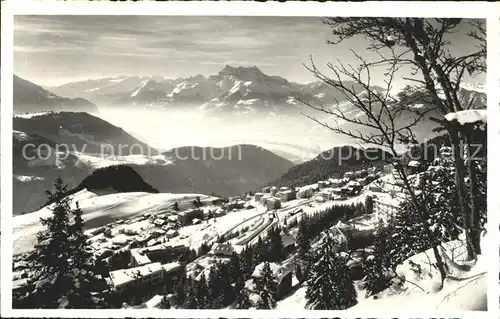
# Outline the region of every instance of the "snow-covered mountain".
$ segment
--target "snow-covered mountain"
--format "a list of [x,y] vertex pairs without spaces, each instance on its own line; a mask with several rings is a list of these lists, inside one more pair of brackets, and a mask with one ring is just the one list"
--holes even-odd
[[62,97],[31,82],[14,75],[13,80],[13,110],[15,114],[19,114],[36,112],[55,111],[81,111],[95,113],[98,111],[96,106],[92,103],[80,97],[76,97],[72,98]]
[[53,87],[49,87],[50,90],[62,96],[69,97],[79,96],[87,99],[99,105],[111,103],[124,96],[131,93],[141,87],[151,79],[157,81],[162,79],[157,76],[152,77],[130,76],[122,76],[117,76],[98,78],[72,82]]
[[142,105],[147,106],[176,107],[200,107],[205,110],[216,111],[257,111],[262,109],[280,111],[297,108],[301,106],[300,100],[318,104],[330,104],[336,100],[341,101],[345,100],[343,93],[320,82],[314,82],[306,84],[293,83],[282,77],[264,74],[258,67],[235,67],[227,65],[215,75],[208,76],[198,75],[186,78],[169,79],[159,76],[146,77],[130,76],[111,77],[74,82],[51,88],[56,93],[67,97],[80,96],[100,104],[106,104],[111,103],[118,106]]

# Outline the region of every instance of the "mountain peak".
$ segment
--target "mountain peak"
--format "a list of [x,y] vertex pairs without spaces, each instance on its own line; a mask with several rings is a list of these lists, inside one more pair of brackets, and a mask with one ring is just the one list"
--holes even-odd
[[232,75],[239,76],[243,74],[253,73],[254,74],[259,74],[257,73],[263,74],[261,70],[256,66],[252,66],[246,67],[241,65],[235,66],[226,65],[219,73],[219,75]]

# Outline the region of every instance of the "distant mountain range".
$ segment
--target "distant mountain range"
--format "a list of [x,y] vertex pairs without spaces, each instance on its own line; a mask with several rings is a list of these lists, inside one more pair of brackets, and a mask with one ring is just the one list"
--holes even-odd
[[73,111],[77,110],[92,113],[97,113],[98,111],[96,105],[87,100],[80,97],[72,98],[62,97],[33,83],[14,75],[13,84],[13,92],[14,114],[33,113],[49,111]]
[[[170,107],[179,107],[194,106],[205,110],[224,111],[236,110],[238,111],[268,109],[286,110],[288,108],[295,109],[303,101],[319,104],[331,104],[334,100],[342,101],[346,99],[343,93],[321,82],[302,84],[290,82],[283,77],[266,75],[258,67],[238,67],[226,66],[218,74],[206,77],[201,75],[186,78],[170,79],[159,76],[146,77],[130,76],[111,77],[74,82],[48,88],[56,94],[69,97],[82,97],[90,100],[99,105],[110,104],[124,106],[138,105]],[[361,90],[360,86],[352,83],[357,90]]]
[[[357,111],[354,106],[347,102],[344,93],[320,81],[304,84],[291,82],[282,77],[264,74],[258,67],[241,67],[225,66],[219,73],[207,77],[200,75],[184,78],[171,79],[161,76],[116,76],[72,82],[44,89],[37,85],[14,75],[14,108],[17,113],[51,110],[80,111],[92,113],[97,111],[97,106],[152,106],[162,108],[196,108],[207,111],[238,112],[273,111],[282,112],[302,110],[313,111],[302,104],[303,101],[319,106],[329,107],[338,101],[346,111]],[[485,107],[486,95],[481,85],[464,84],[459,91],[459,96],[466,104],[474,98],[473,108]],[[362,86],[354,82],[345,82],[360,94],[364,94]],[[374,90],[383,91],[380,87],[374,86]]]
[[[161,154],[146,144],[136,139],[120,128],[116,127],[101,119],[86,113],[70,112],[53,112],[39,115],[14,117],[13,148],[14,161],[13,165],[14,213],[19,214],[34,211],[46,202],[44,191],[49,189],[57,176],[61,176],[71,189],[76,187],[90,174],[96,169],[117,165],[127,165],[139,174],[149,184],[160,192],[213,193],[223,196],[231,196],[248,191],[280,176],[293,166],[293,163],[269,151],[253,145],[240,145],[224,148],[185,147],[171,150]],[[137,147],[122,148],[122,154],[118,153],[121,145],[137,145]],[[56,145],[68,145],[70,149],[61,148],[57,154]],[[150,154],[142,154],[143,150],[151,150]],[[36,150],[42,151],[36,155]]]

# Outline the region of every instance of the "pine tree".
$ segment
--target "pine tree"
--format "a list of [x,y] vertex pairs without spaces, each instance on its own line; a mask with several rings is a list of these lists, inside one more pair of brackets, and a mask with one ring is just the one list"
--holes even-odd
[[223,308],[224,304],[223,299],[224,297],[222,293],[222,287],[220,277],[220,271],[216,264],[212,269],[209,276],[208,281],[208,297],[211,309],[219,309]]
[[235,253],[231,256],[230,265],[230,273],[231,283],[235,283],[239,280],[238,279],[243,277],[243,266],[239,256]]
[[167,297],[167,295],[164,295],[161,302],[160,309],[170,309],[171,307],[170,303]]
[[77,201],[76,205],[76,209],[72,211],[74,217],[74,221],[72,225],[70,225],[70,232],[69,243],[73,252],[73,256],[70,260],[70,270],[73,276],[73,281],[75,286],[71,293],[67,296],[69,301],[69,306],[73,308],[91,308],[96,305],[92,299],[91,292],[97,283],[96,274],[97,273],[95,259],[90,251],[90,244],[87,236],[84,232],[84,222],[82,216],[83,212],[80,208]]
[[311,245],[310,244],[310,239],[305,221],[301,220],[299,224],[298,234],[297,241],[297,248],[298,266],[300,270],[299,278],[298,278],[301,282],[307,279],[308,270],[309,266],[310,252]]
[[278,262],[282,261],[285,257],[284,252],[284,247],[281,236],[280,232],[280,228],[274,227],[269,232],[269,234],[268,239],[269,237],[268,251],[267,256],[268,256],[267,260],[273,262]]
[[194,286],[193,280],[189,278],[188,277],[189,282],[187,286],[187,288],[185,298],[183,304],[183,308],[186,309],[198,309],[198,305],[196,297],[196,292]]
[[207,285],[207,281],[204,273],[202,273],[198,281],[194,281],[194,291],[196,300],[197,308],[200,309],[206,309],[210,308],[209,291]]
[[242,274],[245,280],[249,278],[251,278],[250,277],[255,265],[253,261],[253,256],[254,254],[252,245],[244,248],[241,255],[242,259]]
[[355,289],[353,281],[351,278],[349,269],[346,265],[346,260],[335,251],[335,243],[329,234],[325,239],[320,248],[314,257],[314,263],[311,267],[306,291],[307,307],[316,310],[341,310],[349,308],[353,306],[357,303],[357,293]]
[[248,309],[253,306],[252,305],[251,301],[250,301],[248,292],[245,286],[245,282],[241,277],[237,282],[235,287],[236,295],[236,304],[235,302],[236,309]]
[[267,254],[267,249],[261,237],[259,236],[257,243],[254,245],[253,250],[253,254],[252,261],[253,265],[257,265],[266,260]]
[[60,300],[64,300],[69,295],[71,291],[75,289],[72,275],[70,274],[71,262],[75,252],[72,246],[70,226],[69,228],[70,199],[65,196],[67,193],[67,187],[61,178],[57,178],[54,184],[55,191],[52,193],[50,190],[46,191],[48,200],[51,204],[52,216],[45,218],[41,218],[41,224],[46,228],[37,234],[37,242],[35,246],[35,255],[36,255],[34,268],[35,274],[31,281],[36,287],[33,293],[37,297],[31,298],[35,303],[31,308],[50,308],[69,307],[66,301],[64,306],[60,304]]
[[185,276],[181,276],[177,282],[174,287],[174,290],[176,298],[177,305],[183,305],[186,299],[186,278]]
[[264,262],[264,264],[259,277],[256,283],[256,291],[259,296],[259,299],[256,305],[257,309],[275,309],[277,302],[277,284],[276,279],[271,269],[269,262]]

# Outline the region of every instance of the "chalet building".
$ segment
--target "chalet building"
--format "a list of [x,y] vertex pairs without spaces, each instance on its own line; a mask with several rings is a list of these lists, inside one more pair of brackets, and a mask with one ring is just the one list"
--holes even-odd
[[139,286],[152,286],[159,285],[163,280],[163,269],[161,263],[153,263],[145,265],[128,269],[122,269],[110,272],[110,279],[112,284],[112,288],[116,293],[120,294],[127,290],[131,290]]
[[325,181],[318,181],[318,182],[317,184],[319,189],[322,189],[326,187],[327,185]]
[[161,227],[167,223],[168,222],[164,219],[160,218],[156,218],[153,222],[154,225],[158,227]]
[[199,209],[191,209],[178,213],[178,222],[183,226],[190,224],[194,219],[203,219],[203,212]]
[[[273,274],[277,281],[277,296],[278,300],[281,299],[292,291],[292,277],[293,273],[291,270],[284,267],[278,264],[274,263],[270,263],[270,267]],[[255,285],[258,286],[262,271],[264,267],[264,262],[255,267],[255,269],[251,276]]]
[[275,196],[277,194],[278,190],[279,189],[275,186],[274,186],[270,188],[270,192],[271,196]]
[[272,197],[268,199],[267,198],[266,204],[267,210],[273,210],[281,208],[281,203],[279,198]]
[[328,180],[330,181],[330,186],[334,188],[339,187],[343,185],[343,181],[340,179],[332,179]]
[[263,196],[265,194],[261,193],[255,193],[254,195],[254,199],[256,202],[260,202],[260,200]]
[[288,189],[289,190],[281,191],[277,194],[281,202],[284,202],[292,200],[296,198],[296,194],[295,191]]
[[268,195],[270,194],[267,194],[263,196],[260,199],[260,203],[264,205],[268,204],[267,203],[267,200],[271,198],[272,197]]
[[220,256],[224,256],[229,257],[233,255],[234,251],[234,249],[231,244],[227,243],[215,243],[213,246],[211,251],[213,255]]
[[310,186],[307,186],[300,188],[296,194],[296,197],[300,199],[303,198],[311,198],[314,193],[314,188]]

